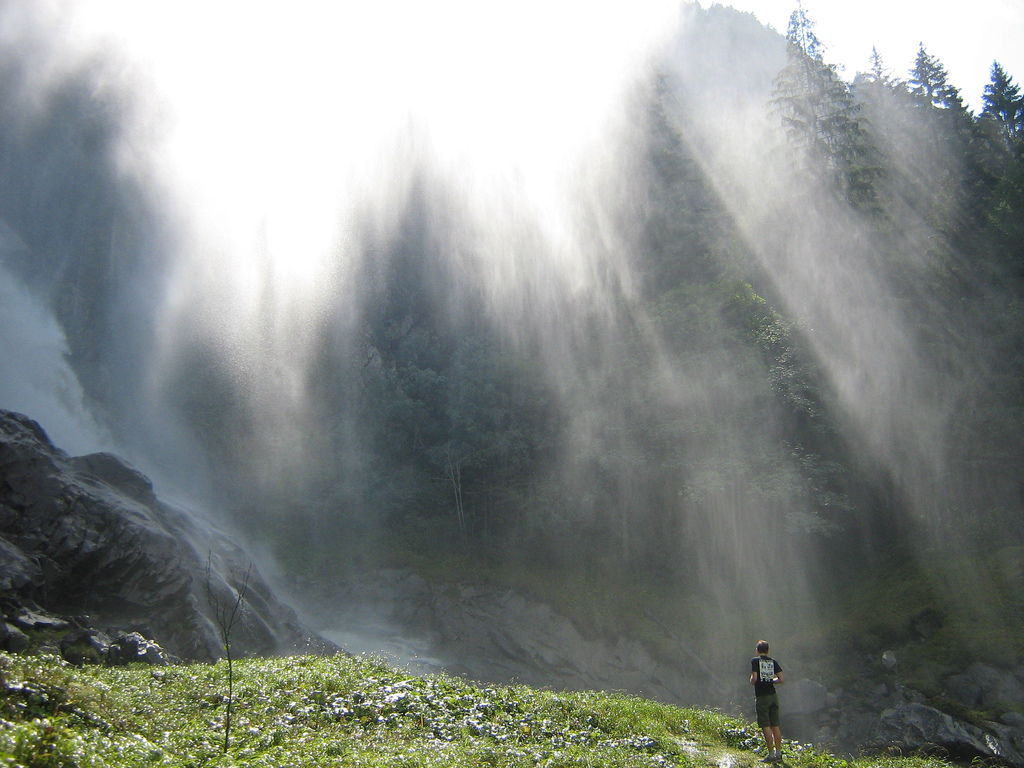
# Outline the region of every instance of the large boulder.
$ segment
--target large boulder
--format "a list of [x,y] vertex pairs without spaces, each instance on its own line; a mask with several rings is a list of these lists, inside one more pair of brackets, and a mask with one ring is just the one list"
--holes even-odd
[[1001,704],[1024,704],[1024,684],[1011,672],[995,669],[987,665],[976,662],[967,667],[965,671],[947,678],[945,692],[946,696],[972,708]]
[[231,634],[232,651],[237,655],[330,651],[333,647],[304,628],[293,610],[279,601],[237,543],[193,512],[159,500],[147,477],[121,459],[108,453],[73,458],[54,446],[38,424],[22,415],[0,410],[0,593],[5,599],[5,612],[25,617],[25,606],[40,606],[53,615],[87,616],[90,626],[108,629],[112,635],[135,631],[154,640],[171,654],[188,659],[212,659],[222,655],[217,609],[235,604],[244,585],[243,618]]
[[29,638],[24,632],[15,626],[0,619],[0,650],[4,650],[16,653],[19,653],[29,646]]
[[904,753],[935,752],[949,755],[956,759],[971,760],[978,757],[996,759],[1014,766],[1024,766],[1024,760],[1010,736],[1012,729],[994,724],[988,731],[957,720],[946,714],[924,704],[912,703],[893,707],[883,712],[879,720],[874,739],[875,748],[888,751],[896,750]]
[[40,565],[29,558],[15,545],[0,536],[0,593],[6,593],[15,592],[23,589],[27,586],[40,581],[42,575]]
[[785,685],[779,689],[780,700],[787,714],[795,715],[818,716],[827,709],[829,701],[827,689],[819,682],[807,679],[802,679]]
[[806,678],[783,684],[778,688],[784,727],[787,735],[800,741],[809,742],[814,741],[822,725],[823,718],[827,711],[829,701],[828,690],[820,683]]

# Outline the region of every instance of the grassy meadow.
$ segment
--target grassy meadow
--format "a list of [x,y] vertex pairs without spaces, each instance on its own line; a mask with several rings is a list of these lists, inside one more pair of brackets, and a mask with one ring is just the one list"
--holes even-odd
[[[352,766],[545,766],[631,767],[658,766],[737,768],[756,765],[763,755],[759,731],[751,724],[720,713],[669,706],[618,693],[546,691],[522,686],[485,687],[445,675],[415,677],[378,659],[346,656],[249,659],[234,662],[228,739],[228,667],[225,662],[164,667],[72,666],[52,655],[19,656],[0,654],[0,765],[32,768],[249,766],[270,768]],[[803,745],[787,743],[784,757],[787,767],[917,768],[946,765],[935,758],[877,758],[851,763]]]

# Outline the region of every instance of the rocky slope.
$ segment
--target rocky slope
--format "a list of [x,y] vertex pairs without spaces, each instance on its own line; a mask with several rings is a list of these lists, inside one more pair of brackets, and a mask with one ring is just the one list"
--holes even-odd
[[243,586],[246,590],[241,620],[231,634],[232,649],[237,655],[326,650],[331,646],[302,626],[293,610],[276,598],[237,543],[192,513],[157,499],[149,479],[111,453],[72,457],[53,445],[37,422],[19,414],[0,410],[0,598],[6,619],[0,639],[5,642],[21,628],[47,628],[54,623],[39,611],[66,617],[80,629],[97,629],[111,636],[127,632],[138,632],[178,657],[201,660],[219,657],[222,652],[216,608],[234,605]]

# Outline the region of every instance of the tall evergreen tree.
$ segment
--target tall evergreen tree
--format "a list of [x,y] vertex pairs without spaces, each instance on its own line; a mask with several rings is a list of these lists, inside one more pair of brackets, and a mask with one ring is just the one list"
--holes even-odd
[[[928,53],[923,44],[919,48],[907,86],[917,114],[921,163],[928,167],[928,180],[931,216],[934,226],[947,233],[954,251],[962,256],[974,253],[981,243],[976,234],[985,215],[986,201],[998,178],[998,173],[986,159],[988,153],[973,115],[965,106],[957,88],[950,83],[946,69],[937,58]],[[966,290],[975,266],[971,259],[966,259],[959,270]]]
[[1019,87],[1009,76],[998,62],[993,62],[991,80],[984,90],[980,125],[994,159],[992,165],[998,169],[999,177],[990,203],[988,216],[994,248],[994,254],[999,264],[999,274],[1017,290],[1024,282],[1024,98]]
[[990,83],[984,88],[982,119],[996,124],[1007,149],[1011,151],[1024,135],[1024,100],[1019,87],[1005,71],[998,62],[993,62]]
[[962,123],[970,121],[970,114],[965,105],[958,89],[949,82],[947,71],[942,63],[928,52],[922,42],[919,47],[908,83],[909,90],[920,105],[948,111],[954,118]]
[[800,4],[790,19],[787,35],[787,64],[775,79],[775,90],[772,103],[781,118],[783,127],[790,141],[802,154],[812,175],[829,179],[843,198],[860,210],[875,212],[879,210],[875,183],[880,171],[860,116],[860,107],[853,98],[850,88],[839,75],[836,67],[824,61],[822,44],[815,34],[813,25]]
[[893,85],[895,82],[891,75],[891,71],[884,64],[882,57],[877,50],[877,47],[872,46],[872,54],[870,58],[871,66],[868,77],[870,81],[885,86]]

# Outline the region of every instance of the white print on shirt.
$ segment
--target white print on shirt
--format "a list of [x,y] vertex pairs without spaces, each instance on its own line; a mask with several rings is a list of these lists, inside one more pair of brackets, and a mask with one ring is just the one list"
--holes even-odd
[[763,660],[759,660],[759,677],[762,682],[769,682],[775,677],[775,665],[774,660]]

